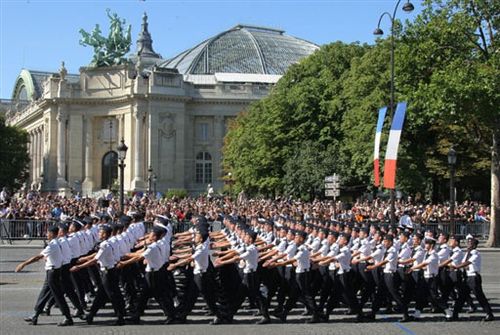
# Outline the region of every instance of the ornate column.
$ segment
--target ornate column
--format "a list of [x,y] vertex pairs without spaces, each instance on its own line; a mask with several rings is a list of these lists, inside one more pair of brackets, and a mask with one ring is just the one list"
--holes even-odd
[[40,149],[40,131],[38,127],[36,130],[35,128],[35,170],[34,181],[37,182],[38,182],[39,177],[40,173],[40,154],[41,156]]
[[35,145],[34,140],[35,142],[33,130],[32,132],[29,133],[30,142],[29,145],[30,165],[30,178],[31,184],[33,184],[35,177],[35,170],[34,172],[35,166],[35,154],[34,149]]
[[144,138],[143,134],[144,120],[145,113],[138,110],[137,106],[134,107],[133,114],[135,123],[134,144],[134,178],[132,184],[132,188],[135,190],[144,190],[145,188],[143,174],[144,152],[143,142]]
[[65,157],[66,149],[66,139],[65,132],[67,116],[62,107],[58,105],[57,122],[57,170],[57,178],[56,185],[58,189],[67,189],[67,182],[65,178],[66,162],[66,155]]
[[91,195],[93,188],[93,158],[92,160],[93,152],[93,131],[92,118],[89,116],[84,116],[86,130],[85,137],[85,177],[82,186],[82,190],[84,195]]

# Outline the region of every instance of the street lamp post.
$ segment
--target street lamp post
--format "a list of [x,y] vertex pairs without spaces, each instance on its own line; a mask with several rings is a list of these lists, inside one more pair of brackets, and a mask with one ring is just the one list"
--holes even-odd
[[125,166],[124,160],[125,162],[126,154],[128,149],[129,148],[125,145],[123,137],[118,147],[117,148],[119,161],[120,175],[120,210],[123,214],[124,208],[124,169],[126,165]]
[[148,194],[150,194],[152,190],[152,182],[153,170],[151,164],[148,169]]
[[450,226],[450,231],[453,235],[455,232],[455,202],[454,181],[456,161],[457,157],[456,156],[456,152],[452,146],[449,150],[447,155],[448,157],[448,164],[450,168],[450,222],[451,228]]
[[[381,20],[384,16],[388,16],[391,22],[391,32],[390,36],[391,42],[390,65],[391,76],[390,87],[390,118],[394,117],[394,103],[395,87],[394,54],[395,47],[394,40],[394,29],[397,10],[400,4],[401,0],[398,0],[396,4],[392,15],[388,12],[382,13],[379,19],[377,27],[372,34],[379,36],[384,34],[383,30],[380,27]],[[391,225],[395,225],[395,189],[391,189],[390,196],[390,202],[391,208],[390,213]],[[414,10],[414,6],[408,0],[402,7],[403,11],[408,13]]]
[[157,188],[157,176],[156,174],[152,174],[153,187],[154,197],[156,200]]

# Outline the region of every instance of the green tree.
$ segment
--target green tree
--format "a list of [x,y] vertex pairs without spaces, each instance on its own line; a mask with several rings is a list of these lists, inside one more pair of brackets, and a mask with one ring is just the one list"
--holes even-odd
[[[290,68],[273,89],[268,97],[254,104],[245,112],[238,116],[225,139],[224,154],[224,166],[227,171],[231,171],[236,181],[235,187],[249,193],[276,194],[285,192],[285,165],[296,156],[298,152],[306,153],[302,150],[298,150],[304,142],[316,143],[321,148],[337,148],[342,138],[340,126],[345,107],[341,98],[343,76],[349,70],[352,59],[361,56],[368,47],[355,44],[346,44],[338,42],[323,47],[311,56]],[[339,153],[337,149],[329,154],[339,160]],[[287,191],[291,190],[288,186]]]
[[28,136],[27,132],[16,127],[6,126],[4,118],[0,117],[0,184],[3,188],[5,186],[11,189],[18,189],[27,179],[29,175],[28,165],[30,161],[30,158],[28,154]]
[[[435,1],[426,0],[426,7],[413,23],[408,24],[402,37],[400,48],[401,56],[398,65],[402,75],[399,79],[402,89],[412,102],[412,108],[416,111],[423,111],[423,115],[418,117],[416,121],[433,125],[440,124],[453,131],[447,137],[450,143],[469,144],[469,148],[464,149],[460,146],[462,162],[474,162],[476,171],[484,169],[487,156],[480,153],[488,151],[491,181],[491,198],[492,220],[489,245],[500,245],[500,235],[497,228],[500,215],[500,162],[499,154],[500,124],[500,53],[497,34],[500,23],[500,2],[491,0],[467,0]],[[436,147],[436,151],[443,155],[447,149]],[[471,176],[471,170],[461,175]],[[443,143],[443,135],[438,143]],[[471,165],[464,164],[464,169]]]

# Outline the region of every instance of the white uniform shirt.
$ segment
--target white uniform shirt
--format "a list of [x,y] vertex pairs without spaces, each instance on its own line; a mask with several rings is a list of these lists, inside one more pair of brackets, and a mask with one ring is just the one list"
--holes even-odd
[[102,241],[99,246],[99,249],[97,253],[94,257],[98,262],[102,271],[106,268],[112,268],[115,266],[116,262],[115,256],[114,256],[112,248],[109,242],[106,240],[107,241]]
[[320,248],[319,251],[322,257],[327,256],[330,251],[330,246],[327,239],[324,239]]
[[384,258],[385,251],[385,247],[381,244],[378,244],[376,247],[375,251],[373,251],[370,255],[373,259],[375,263],[380,263]]
[[77,233],[72,233],[68,235],[67,239],[70,246],[71,251],[72,259],[80,257],[82,254],[81,248],[80,246],[80,242],[76,234]]
[[[329,251],[327,255],[329,257],[336,257],[338,254],[340,250],[339,246],[337,243],[333,243],[330,247]],[[334,262],[331,262],[328,267],[329,270],[336,270],[336,266]]]
[[157,242],[153,242],[153,243],[149,245],[147,249],[142,253],[142,255],[147,261],[147,263],[145,271],[148,272],[158,271],[163,265],[163,261],[161,253],[161,249],[159,247]]
[[288,244],[288,242],[286,238],[282,238],[279,243],[276,247],[279,253],[284,253],[286,251]]
[[309,260],[310,254],[309,250],[305,245],[301,245],[301,246],[297,248],[297,252],[293,258],[297,261],[296,273],[303,273],[309,271],[310,265],[310,258]]
[[[401,248],[399,251],[398,256],[399,260],[403,261],[411,258],[412,252],[411,245],[410,247],[409,243],[405,243]],[[407,265],[402,264],[398,264],[399,267],[404,267]]]
[[452,250],[451,259],[451,264],[455,266],[456,266],[462,263],[464,259],[464,252],[457,246]]
[[240,254],[240,258],[245,261],[245,265],[243,269],[244,274],[245,273],[249,273],[253,272],[257,270],[259,253],[257,249],[254,244],[249,244],[251,245],[246,245],[246,250],[242,253]]
[[310,248],[312,252],[316,252],[320,249],[321,245],[321,241],[322,242],[320,238],[316,237],[312,242],[310,245]]
[[444,244],[440,245],[438,253],[439,262],[440,264],[445,261],[449,259],[451,254],[451,250],[447,244]]
[[[290,241],[288,244],[287,248],[285,251],[288,260],[293,259],[297,252],[297,246],[294,241]],[[285,266],[288,267],[292,267],[291,263]]]
[[62,254],[62,265],[65,265],[70,263],[72,258],[72,254],[69,243],[65,237],[59,237],[58,240],[61,250]]
[[45,257],[45,270],[59,269],[62,266],[63,262],[62,252],[57,239],[52,239],[40,254]]
[[348,273],[351,269],[350,265],[352,254],[349,247],[347,246],[343,246],[345,247],[340,248],[338,255],[336,256],[335,257],[337,261],[338,267],[338,274]]
[[[424,261],[426,250],[421,246],[420,245],[416,247],[415,246],[412,252],[412,258],[415,259],[413,263],[413,266],[416,266],[420,264]],[[417,270],[415,271],[421,271],[419,270],[421,269]]]
[[383,272],[386,273],[394,273],[397,269],[397,261],[398,261],[396,248],[392,245],[384,254],[384,258],[387,262],[384,266]]
[[434,277],[438,274],[439,268],[439,258],[435,250],[431,250],[431,251],[427,253],[425,257],[424,262],[428,263],[424,271],[424,277],[426,278],[430,278]]
[[480,273],[481,265],[481,256],[478,250],[476,249],[472,249],[474,250],[469,251],[470,255],[468,259],[467,259],[471,264],[467,266],[467,268],[466,273],[468,277],[475,276],[476,276],[476,273]]
[[204,243],[200,243],[200,244],[196,246],[194,252],[192,256],[194,264],[194,268],[193,272],[195,275],[198,274],[206,272],[209,265],[209,250],[208,246]]
[[359,252],[361,257],[365,257],[370,256],[372,247],[368,239],[366,238],[361,240],[360,241],[360,245],[358,249]]

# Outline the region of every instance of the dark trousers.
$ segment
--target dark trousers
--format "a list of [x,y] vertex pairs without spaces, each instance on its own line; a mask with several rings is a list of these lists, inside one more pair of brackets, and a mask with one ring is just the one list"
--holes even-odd
[[329,270],[327,266],[322,266],[319,268],[319,272],[321,277],[321,285],[319,293],[320,297],[318,309],[322,312],[327,302],[331,292],[332,286],[332,281],[329,275]]
[[[86,278],[85,274],[87,271],[87,269],[83,269],[75,272],[70,272],[70,280],[71,280],[76,293],[79,300],[80,304],[82,307],[86,306],[85,297],[85,282]],[[79,259],[75,258],[73,259],[72,259],[70,264],[72,266],[76,265],[76,261]]]
[[[476,298],[486,314],[492,315],[492,310],[490,305],[484,294],[482,287],[482,279],[479,273],[474,276],[468,276],[465,281],[467,286],[474,294]],[[466,299],[465,290],[464,289],[461,296],[459,295],[458,299],[455,304],[454,313],[459,313],[461,310]]]
[[146,284],[141,294],[138,299],[134,317],[138,319],[143,314],[148,302],[149,298],[153,297],[163,311],[165,315],[170,318],[174,318],[174,312],[175,310],[171,294],[168,289],[164,285],[165,279],[162,270],[158,270],[145,273]]
[[443,311],[447,309],[448,307],[446,303],[444,303],[439,299],[437,285],[437,281],[435,277],[430,277],[432,278],[424,278],[424,282],[423,280],[424,285],[423,290],[416,294],[423,294],[423,295],[427,294],[428,301],[432,304],[433,307],[439,310]]
[[296,273],[294,277],[292,277],[289,283],[290,287],[290,292],[289,297],[286,303],[284,311],[285,315],[291,310],[295,307],[297,301],[301,298],[307,309],[312,312],[314,318],[318,318],[318,313],[316,305],[314,298],[311,294],[310,291],[309,272],[304,272],[302,273]]
[[[384,291],[388,293],[388,298],[393,300],[397,305],[405,317],[406,316],[408,309],[407,305],[403,300],[399,293],[398,288],[396,284],[396,273],[382,273],[380,279],[381,280],[379,284],[384,286]],[[372,313],[376,313],[380,308],[383,303],[383,301],[379,298],[379,294],[377,294],[377,298],[375,300],[372,304]]]
[[260,289],[260,281],[257,272],[253,272],[249,273],[244,273],[242,284],[243,290],[241,290],[239,303],[240,307],[244,300],[247,295],[251,301],[255,301],[261,313],[264,318],[269,319],[267,299],[261,294]]
[[375,271],[365,271],[367,264],[365,263],[359,263],[358,265],[359,273],[362,283],[360,302],[360,307],[362,308],[368,300],[374,301],[375,297],[376,287],[375,282],[372,274],[377,272]]
[[354,274],[350,271],[341,274],[337,274],[338,281],[339,283],[340,291],[344,300],[349,307],[351,311],[359,315],[362,311],[352,285],[353,281]]
[[35,315],[38,316],[43,310],[43,309],[52,296],[61,312],[67,319],[71,319],[70,311],[67,303],[64,297],[61,280],[61,269],[55,269],[51,270],[46,270],[46,277],[35,306]]
[[[63,292],[69,299],[73,305],[75,309],[79,312],[83,312],[83,308],[77,295],[71,279],[71,274],[69,270],[71,265],[70,264],[66,264],[61,267],[61,283]],[[55,304],[55,300],[53,296],[52,296],[47,304],[47,309],[49,309]]]
[[439,271],[437,279],[438,279],[438,287],[441,294],[440,299],[442,303],[446,304],[448,300],[453,287],[452,283],[450,279],[449,272],[448,268],[440,268]]
[[425,294],[424,295],[426,285],[424,280],[422,270],[416,271],[411,272],[410,280],[409,284],[410,286],[409,291],[409,295],[410,299],[406,302],[408,303],[412,300],[416,301],[415,302],[415,308],[421,312],[425,306],[427,302]]
[[112,269],[101,271],[101,285],[97,289],[96,295],[90,310],[89,315],[91,317],[95,316],[99,309],[103,307],[107,301],[110,301],[115,312],[119,320],[123,319],[125,314],[125,310],[124,301],[119,288],[119,282],[117,270],[113,268]]
[[[462,297],[467,303],[471,308],[475,308],[473,300],[470,294],[470,289],[467,284],[466,281],[467,278],[465,273],[459,269],[454,271],[450,271],[449,275],[453,288],[455,291],[455,300],[459,300]],[[457,303],[454,306],[454,312],[456,309]]]

